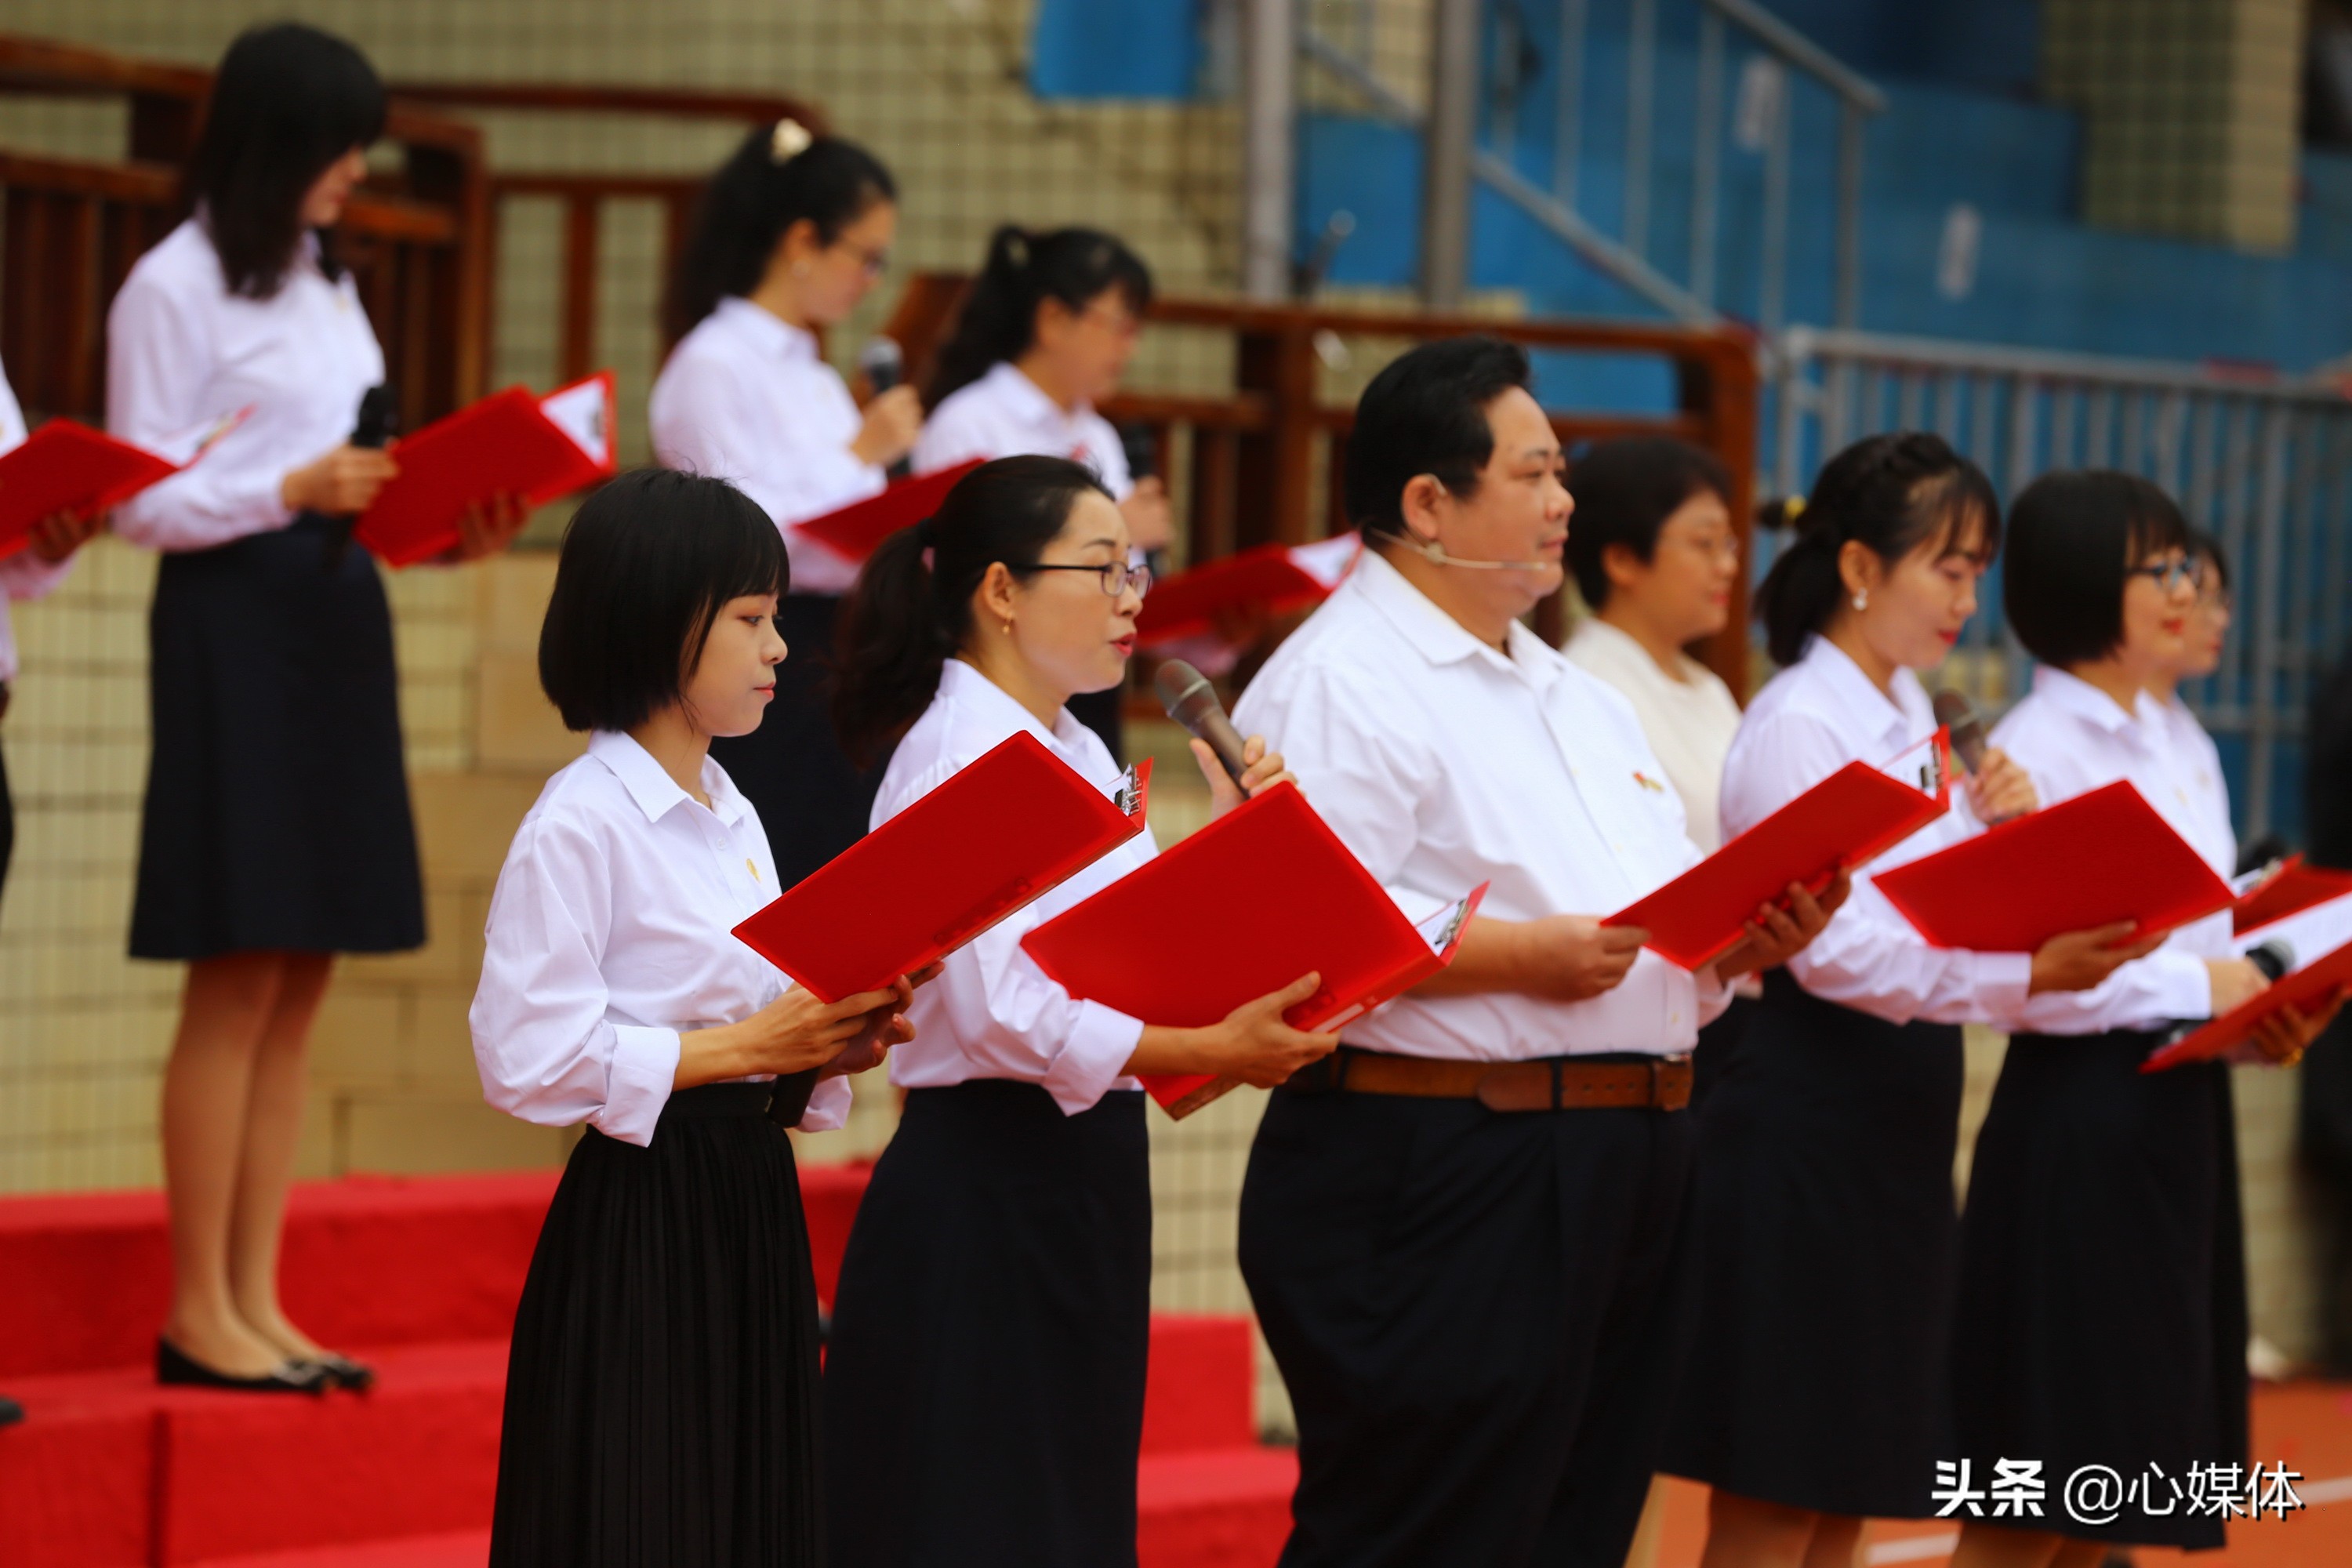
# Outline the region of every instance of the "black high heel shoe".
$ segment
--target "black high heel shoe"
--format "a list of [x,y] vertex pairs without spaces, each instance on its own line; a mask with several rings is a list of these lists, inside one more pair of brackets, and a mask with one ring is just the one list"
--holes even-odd
[[226,1373],[194,1360],[164,1338],[158,1336],[155,1375],[160,1385],[198,1387],[243,1392],[323,1394],[331,1384],[326,1369],[312,1363],[286,1362],[269,1373],[255,1376],[241,1376]]
[[373,1367],[331,1352],[313,1356],[304,1357],[299,1364],[319,1368],[332,1385],[352,1392],[364,1392],[373,1386],[376,1375]]

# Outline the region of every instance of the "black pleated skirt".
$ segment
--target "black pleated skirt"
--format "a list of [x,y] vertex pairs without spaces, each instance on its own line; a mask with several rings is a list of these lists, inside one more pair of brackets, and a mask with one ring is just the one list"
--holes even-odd
[[2231,1088],[2227,1067],[2212,1062],[2145,1075],[2137,1070],[2158,1039],[2144,1032],[2013,1037],[1974,1155],[1965,1218],[1953,1362],[1959,1454],[1984,1478],[1998,1458],[2042,1459],[2049,1511],[2032,1526],[2087,1539],[2206,1549],[2225,1543],[2222,1521],[2177,1506],[2160,1514],[2126,1503],[2110,1524],[2084,1523],[2060,1504],[2062,1484],[2084,1465],[2107,1466],[2126,1481],[2160,1473],[2188,1487],[2189,1467],[2244,1464],[2249,1451],[2248,1316]]
[[246,951],[380,952],[417,948],[425,939],[421,876],[404,771],[390,613],[375,562],[328,520],[306,515],[287,527],[207,550],[163,556],[150,616],[152,749],[129,950],[133,957],[185,961]]
[[743,736],[713,738],[709,752],[757,811],[767,833],[781,887],[789,889],[864,837],[887,757],[861,771],[849,758],[835,735],[831,711],[838,597],[793,594],[780,603],[775,625],[789,651],[777,671],[775,694],[759,728]]
[[1079,1115],[1066,1117],[1042,1087],[1002,1079],[910,1091],[899,1127],[877,1165],[845,1250],[826,1353],[824,1412],[826,1502],[833,1568],[1133,1568],[1137,1551],[1137,1479],[1149,1341],[1151,1217],[1143,1094],[1119,1090]]
[[1929,1515],[1935,1461],[1951,1457],[1947,1352],[1958,1239],[1953,1170],[1964,1070],[1960,1027],[1922,1023],[1896,1026],[1811,995],[1781,970],[1772,970],[1744,1032],[1717,1068],[1698,1129],[1694,1192],[1693,1325],[1664,1468],[1742,1496],[1838,1515],[1907,1518]]
[[490,1559],[493,1568],[666,1568],[687,1564],[750,1568],[811,1568],[822,1560],[816,1464],[817,1303],[790,1139],[765,1116],[770,1084],[713,1084],[674,1093],[646,1148],[587,1132],[572,1155],[541,1231],[518,1310],[509,1369]]

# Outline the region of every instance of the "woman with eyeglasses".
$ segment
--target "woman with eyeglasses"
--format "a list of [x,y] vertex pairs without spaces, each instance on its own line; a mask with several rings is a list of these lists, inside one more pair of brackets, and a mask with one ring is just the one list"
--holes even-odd
[[[2226,910],[2179,929],[2103,986],[2059,1000],[2011,1041],[1975,1150],[1962,1227],[1953,1363],[1958,1454],[1981,1487],[2000,1460],[2039,1459],[2052,1502],[2042,1516],[1968,1519],[1953,1562],[1960,1568],[2092,1568],[2116,1545],[2147,1543],[2200,1549],[2224,1544],[2223,1516],[2183,1504],[2193,1473],[2248,1461],[2247,1312],[2229,1065],[2214,1061],[2144,1074],[2139,1068],[2177,1021],[2219,1016],[2261,992],[2268,982],[2238,951]],[[2126,779],[2220,876],[2232,873],[2237,848],[2226,812],[2206,810],[2157,697],[2202,656],[2198,593],[2203,570],[2179,508],[2152,483],[2116,472],[2050,474],[2025,489],[2012,507],[2003,599],[2011,628],[2039,663],[2032,691],[1996,727],[1992,740],[2024,769],[2045,804]],[[2068,1477],[2100,1465],[2137,1484],[2106,1524],[2090,1524],[2057,1500]],[[2292,1063],[2326,1020],[2287,1010],[2265,1024],[2246,1058]]]
[[678,340],[654,386],[648,413],[656,454],[664,466],[729,479],[757,501],[783,532],[793,591],[780,605],[775,627],[795,655],[784,663],[767,721],[749,735],[717,740],[713,754],[762,817],[782,885],[789,888],[862,836],[877,778],[844,757],[825,715],[825,684],[840,598],[855,581],[858,565],[796,526],[880,492],[889,466],[910,453],[922,423],[914,389],[891,388],[860,409],[842,377],[820,354],[817,333],[846,318],[881,277],[897,225],[897,190],[889,172],[865,148],[783,120],[753,132],[712,178],[675,277],[667,323]]
[[[921,1565],[1099,1568],[1136,1563],[1136,1487],[1149,1335],[1151,1217],[1141,1073],[1220,1073],[1270,1087],[1333,1048],[1336,1037],[1290,1029],[1281,1012],[1313,992],[1312,973],[1205,1028],[1164,1027],[1067,994],[1021,951],[1024,934],[1142,865],[1155,853],[1148,833],[1130,840],[954,953],[908,1013],[917,1037],[893,1056],[891,1079],[907,1091],[900,1126],[875,1168],[844,1258],[827,1353],[824,1405],[827,1524],[835,1568]],[[872,814],[877,827],[1013,734],[1025,731],[1107,794],[1123,776],[1099,738],[1072,719],[1067,700],[1123,679],[1149,572],[1129,564],[1129,526],[1094,473],[1066,458],[997,459],[960,480],[933,519],[887,540],[867,563],[847,603],[836,712],[845,745],[862,761],[895,744]],[[1194,742],[1218,815],[1289,774],[1254,736],[1241,788]]]
[[[1114,236],[1078,226],[1038,233],[1008,225],[999,229],[923,390],[929,416],[913,455],[917,472],[935,471],[970,460],[1030,454],[1073,458],[1092,469],[1126,517],[1134,546],[1148,552],[1168,544],[1171,536],[1167,494],[1160,478],[1133,479],[1120,437],[1095,407],[1116,392],[1138,342],[1154,285],[1143,260]],[[1071,711],[1120,756],[1120,687],[1075,696]]]

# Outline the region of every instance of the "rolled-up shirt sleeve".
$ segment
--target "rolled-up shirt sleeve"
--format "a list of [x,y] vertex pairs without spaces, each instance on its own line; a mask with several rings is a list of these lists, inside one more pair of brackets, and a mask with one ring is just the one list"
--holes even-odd
[[599,969],[611,927],[611,876],[592,837],[568,826],[537,820],[520,831],[498,881],[487,928],[482,978],[469,1016],[478,1069],[488,1102],[509,1114],[541,1125],[565,1126],[585,1121],[611,1138],[647,1147],[675,1080],[681,1048],[677,1029],[615,1021],[609,1016],[609,994]]
[[812,1092],[806,1110],[796,1126],[799,1131],[812,1132],[836,1131],[845,1126],[854,1100],[851,1079],[844,1075],[820,1079]]

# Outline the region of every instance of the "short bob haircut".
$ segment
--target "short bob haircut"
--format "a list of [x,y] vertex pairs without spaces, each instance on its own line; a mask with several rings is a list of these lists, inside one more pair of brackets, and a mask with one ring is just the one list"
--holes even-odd
[[681,700],[719,612],[734,597],[786,593],[789,584],[787,557],[777,528],[757,504],[725,480],[649,468],[623,474],[587,499],[566,529],[539,647],[540,683],[571,731],[626,731]]
[[1587,607],[1599,611],[1612,589],[1604,563],[1609,545],[1622,545],[1645,565],[1654,560],[1662,526],[1675,511],[1695,498],[1710,492],[1728,505],[1733,492],[1729,477],[1717,458],[1687,442],[1669,437],[1629,437],[1597,444],[1572,462],[1568,483],[1576,505],[1566,548],[1567,560]]
[[[265,300],[276,295],[295,260],[301,236],[300,208],[307,191],[335,161],[376,141],[383,132],[386,110],[383,85],[362,53],[341,38],[302,24],[288,22],[248,28],[232,42],[218,68],[205,117],[183,177],[183,199],[201,215],[232,295]],[[330,279],[341,276],[330,236],[320,231],[320,266]]]
[[2146,479],[2119,472],[2095,470],[2052,473],[2032,483],[2011,508],[2008,548],[2003,568],[2005,613],[2021,643],[2041,663],[2064,668],[2105,658],[2119,647],[2123,638],[2122,604],[2131,572],[2149,556],[2191,550],[2191,531],[2178,507],[2165,492]]
[[1531,377],[1528,358],[1521,347],[1490,336],[1474,335],[1426,342],[1404,353],[1376,374],[1362,394],[1347,445],[1344,493],[1349,520],[1368,538],[1403,538],[1402,493],[1414,478],[1432,474],[1457,499],[1473,495],[1495,447],[1486,408],[1511,388],[1528,388]]

